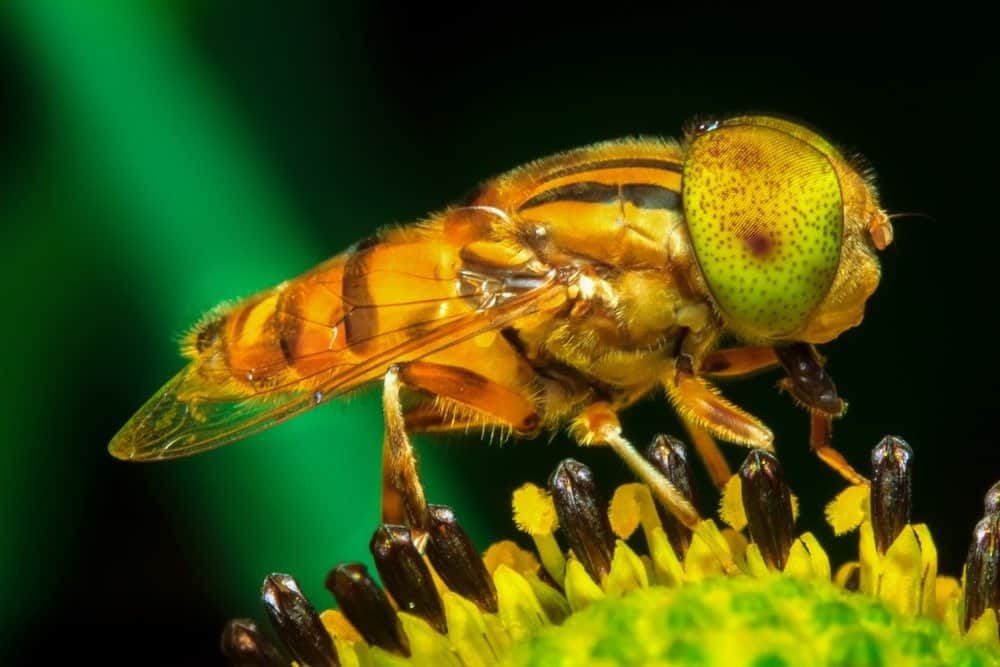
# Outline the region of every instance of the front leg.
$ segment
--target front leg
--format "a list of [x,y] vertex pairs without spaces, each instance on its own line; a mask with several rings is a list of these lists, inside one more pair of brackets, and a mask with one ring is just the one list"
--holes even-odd
[[[813,346],[805,343],[795,343],[778,347],[760,346],[729,348],[715,351],[705,356],[699,370],[707,375],[732,377],[747,375],[780,364],[788,375],[779,382],[779,387],[789,393],[798,405],[810,412],[810,447],[821,460],[854,485],[867,482],[832,445],[832,421],[846,411],[846,402],[839,396],[834,382],[823,366],[821,359]],[[700,439],[709,441],[705,447],[711,448],[710,436],[703,434]],[[696,445],[700,440],[692,432]],[[703,454],[707,461],[711,459]]]
[[796,343],[791,345],[775,348],[778,358],[789,376],[778,385],[790,393],[794,399],[809,411],[811,423],[810,434],[810,447],[820,459],[852,484],[863,484],[869,481],[851,466],[843,455],[832,446],[832,421],[843,414],[847,403],[840,398],[833,380],[824,368],[814,346],[804,343]]
[[605,444],[610,446],[640,480],[648,485],[656,498],[686,526],[693,529],[701,518],[692,505],[676,487],[642,456],[622,434],[621,425],[617,415],[608,403],[598,402],[588,406],[574,422],[571,428],[573,435],[581,445]]

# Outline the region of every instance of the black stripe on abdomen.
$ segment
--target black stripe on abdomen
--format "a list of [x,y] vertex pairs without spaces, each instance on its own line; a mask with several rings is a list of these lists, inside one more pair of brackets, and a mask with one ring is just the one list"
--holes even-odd
[[540,182],[545,182],[583,172],[606,169],[629,168],[644,168],[659,169],[682,174],[683,167],[681,163],[653,158],[619,158],[601,161],[578,164],[555,171],[545,175]]
[[563,185],[542,192],[532,197],[519,206],[520,211],[555,202],[572,202],[608,204],[618,201],[628,202],[641,209],[657,209],[680,210],[680,197],[678,192],[659,185],[642,183],[612,184],[588,181],[582,181]]

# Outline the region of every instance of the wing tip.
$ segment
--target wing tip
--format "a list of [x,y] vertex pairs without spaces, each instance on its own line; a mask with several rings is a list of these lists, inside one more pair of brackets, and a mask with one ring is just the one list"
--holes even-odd
[[110,455],[116,459],[123,461],[131,461],[135,459],[136,449],[132,446],[119,434],[112,439],[107,448]]

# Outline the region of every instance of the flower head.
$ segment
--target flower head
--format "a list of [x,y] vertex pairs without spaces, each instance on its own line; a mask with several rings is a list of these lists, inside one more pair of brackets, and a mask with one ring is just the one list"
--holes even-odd
[[[828,505],[827,518],[837,534],[858,530],[858,559],[833,570],[825,550],[811,533],[795,534],[797,504],[776,457],[754,449],[723,491],[719,524],[709,518],[688,529],[657,505],[645,484],[618,486],[607,503],[590,469],[571,458],[559,463],[545,490],[529,482],[513,493],[515,525],[534,542],[535,554],[510,541],[496,542],[480,557],[449,507],[431,506],[428,533],[415,536],[404,526],[380,525],[370,544],[383,590],[361,564],[339,565],[326,580],[339,608],[317,613],[288,575],[268,575],[262,591],[269,617],[290,657],[286,658],[247,620],[231,621],[223,633],[223,651],[235,665],[403,665],[560,665],[589,664],[754,665],[1000,665],[997,612],[1000,607],[1000,483],[987,493],[985,518],[976,526],[963,579],[938,575],[936,550],[927,526],[910,522],[912,450],[899,438],[887,437],[873,450],[872,482],[847,488]],[[696,501],[682,442],[658,436],[646,456],[689,500]]]

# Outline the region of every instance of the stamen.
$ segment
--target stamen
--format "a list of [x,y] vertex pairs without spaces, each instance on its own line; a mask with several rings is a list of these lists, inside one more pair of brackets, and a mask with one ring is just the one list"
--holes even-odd
[[573,459],[565,459],[557,467],[550,479],[549,485],[555,504],[559,520],[571,549],[591,577],[598,583],[602,582],[610,570],[615,540],[605,509],[607,505],[599,495],[590,469]]
[[965,580],[965,598],[964,621],[966,630],[988,609],[993,609],[1000,613],[1000,513],[996,512],[985,517],[978,522],[973,532],[973,538],[966,561]]
[[908,444],[900,438],[886,435],[872,451],[873,478],[871,484],[871,517],[876,546],[880,554],[885,554],[902,530],[910,521],[912,498],[912,482],[910,466],[913,451]]
[[565,556],[553,533],[558,526],[558,516],[550,493],[530,483],[526,483],[513,492],[512,507],[516,526],[531,536],[544,568],[543,575],[549,577],[558,589],[562,585],[554,582],[562,582],[565,576]]
[[450,589],[475,603],[484,612],[497,613],[497,593],[493,580],[488,572],[478,551],[456,519],[452,508],[439,505],[432,505],[428,507],[430,517],[429,538],[426,548],[426,553],[437,573]]
[[328,574],[325,584],[327,589],[334,595],[342,612],[368,643],[382,648],[398,655],[409,657],[410,653],[408,641],[398,618],[387,597],[370,576],[363,564],[354,563],[341,565],[335,568]]
[[[683,496],[696,508],[698,506],[691,468],[687,459],[687,451],[683,442],[677,438],[664,434],[656,435],[646,452],[646,457],[659,472],[664,475]],[[664,530],[672,547],[677,555],[682,559],[690,544],[692,531],[676,518],[674,514],[657,503],[656,508]]]
[[226,624],[223,631],[221,641],[221,651],[234,667],[280,667],[287,664],[276,647],[261,635],[255,622],[250,619],[233,619]]
[[262,598],[268,615],[274,628],[282,642],[297,662],[315,667],[332,667],[340,664],[336,650],[315,609],[302,593],[295,579],[289,575],[274,573],[265,578],[262,588]]
[[1000,512],[1000,481],[997,481],[987,492],[984,499],[985,516],[987,516]]
[[764,560],[769,566],[780,570],[784,568],[793,540],[793,509],[789,490],[784,478],[782,469],[777,459],[771,453],[758,449],[751,452],[740,469],[742,498],[751,539],[758,547]]
[[412,542],[409,529],[403,526],[384,524],[374,534],[369,546],[383,584],[396,602],[401,611],[412,613],[424,619],[443,635],[448,631],[442,602],[434,584],[429,568]]

